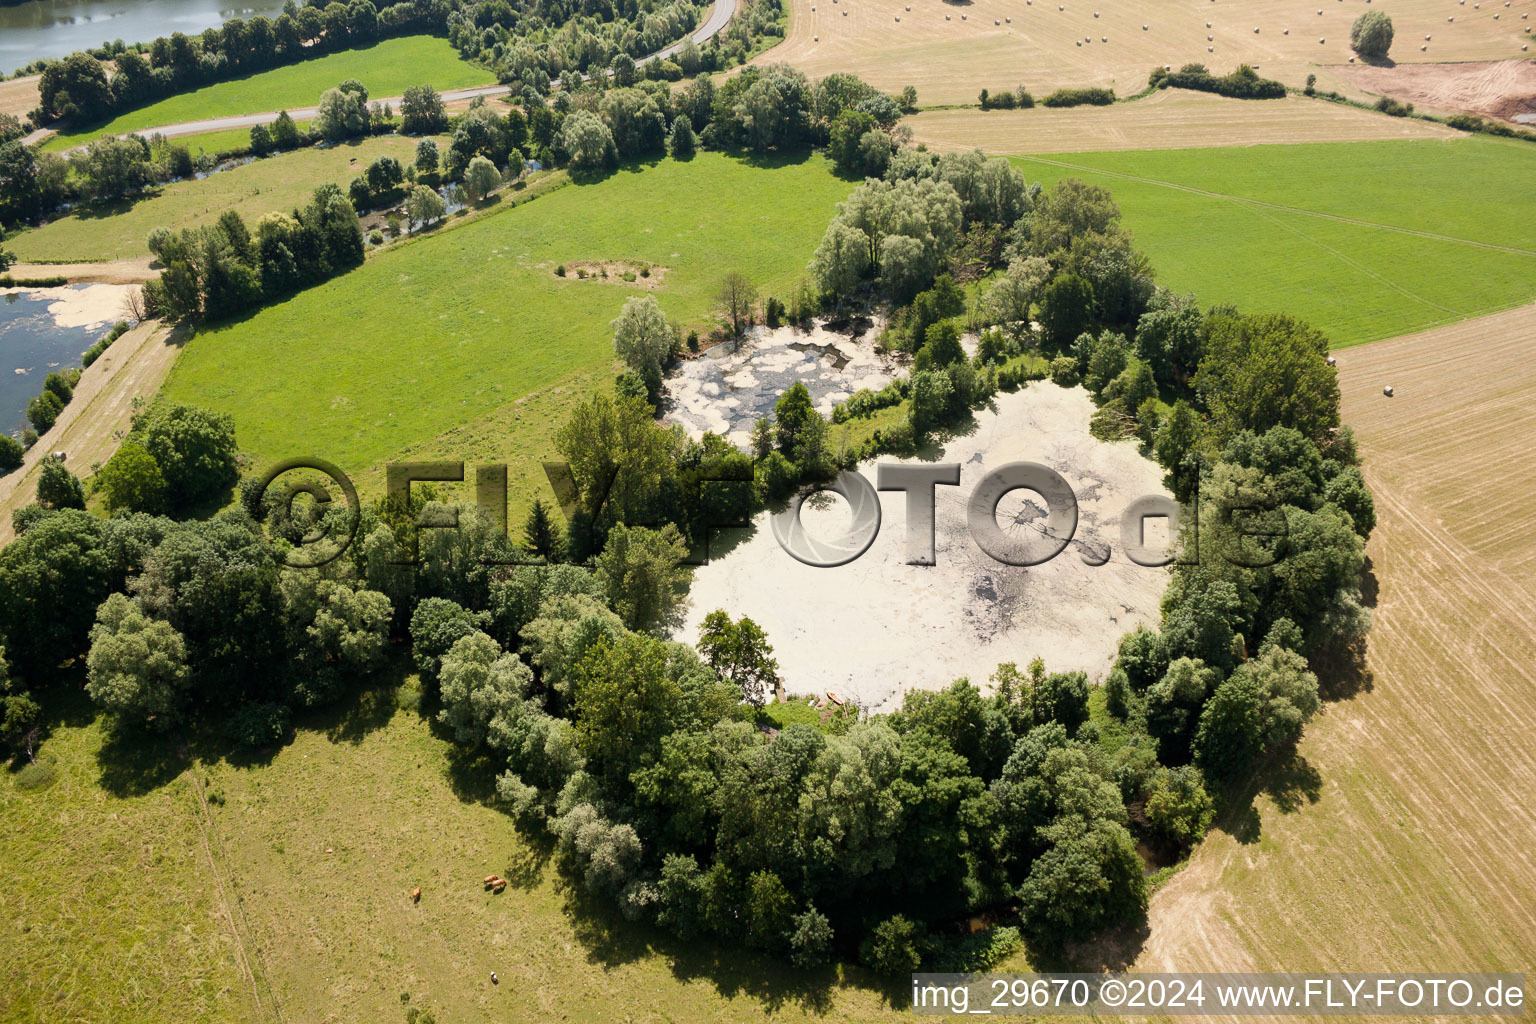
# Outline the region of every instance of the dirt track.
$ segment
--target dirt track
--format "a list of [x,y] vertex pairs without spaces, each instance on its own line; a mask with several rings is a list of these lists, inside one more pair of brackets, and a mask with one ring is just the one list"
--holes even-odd
[[12,539],[11,512],[34,499],[38,469],[42,457],[54,451],[66,451],[68,468],[83,478],[112,456],[131,424],[134,397],[141,397],[146,403],[152,400],[181,350],[181,334],[150,320],[120,337],[93,365],[85,369],[73,397],[52,429],[29,450],[23,467],[0,478],[0,545]]
[[1291,143],[1451,137],[1458,133],[1439,125],[1411,118],[1392,118],[1342,105],[1297,97],[1259,102],[1238,100],[1185,90],[1167,89],[1140,100],[1103,107],[1037,108],[1022,111],[938,110],[924,112],[907,119],[916,139],[939,151],[982,148],[992,153],[1019,154],[1095,150],[1186,148]]
[[1536,489],[1536,360],[1536,307],[1530,307],[1338,353],[1345,419],[1358,431],[1380,521],[1368,547],[1379,595],[1368,660],[1374,683],[1351,699],[1334,702],[1306,732],[1301,763],[1226,832],[1214,833],[1152,902],[1150,935],[1136,968],[1192,970],[1526,970],[1536,959],[1536,824],[1528,804],[1536,785],[1536,757],[1528,733],[1536,712],[1536,565],[1527,530]]

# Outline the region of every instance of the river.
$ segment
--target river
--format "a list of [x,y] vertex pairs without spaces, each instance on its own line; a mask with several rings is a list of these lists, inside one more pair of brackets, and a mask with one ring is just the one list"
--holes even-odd
[[144,42],[178,31],[192,35],[236,17],[247,19],[261,13],[274,18],[282,9],[282,3],[271,0],[253,0],[246,4],[215,0],[30,0],[15,5],[0,5],[0,69],[8,75],[40,58],[55,58],[119,39],[127,43]]
[[117,285],[90,284],[46,289],[0,289],[0,433],[18,434],[28,424],[24,412],[50,372],[80,365],[81,353],[95,343],[120,313],[122,300],[128,288]]

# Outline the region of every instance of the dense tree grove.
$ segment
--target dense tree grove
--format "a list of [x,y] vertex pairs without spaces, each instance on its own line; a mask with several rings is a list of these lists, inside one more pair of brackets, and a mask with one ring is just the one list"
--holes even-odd
[[308,205],[289,214],[274,213],[261,217],[253,234],[236,211],[227,211],[216,223],[175,233],[163,228],[150,233],[149,248],[164,268],[161,277],[144,285],[146,314],[174,319],[197,316],[216,319],[234,315],[328,278],[362,262],[364,238],[354,205],[335,184],[318,187]]

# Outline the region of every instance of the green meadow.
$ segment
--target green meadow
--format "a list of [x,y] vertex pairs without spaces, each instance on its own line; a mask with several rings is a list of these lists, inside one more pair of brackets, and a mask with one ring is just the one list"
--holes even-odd
[[[573,400],[613,373],[610,323],[628,297],[653,293],[672,320],[700,330],[710,327],[716,287],[727,270],[743,270],[766,295],[784,295],[799,279],[837,204],[851,189],[819,154],[764,164],[718,153],[702,153],[687,163],[669,160],[619,171],[598,182],[568,185],[526,203],[420,237],[370,259],[363,267],[240,321],[198,332],[162,390],[165,397],[233,413],[242,449],[260,464],[296,455],[318,455],[359,476],[399,453],[504,460],[512,465],[514,493],[550,453],[548,438]],[[621,261],[654,267],[648,279],[559,277],[557,266],[579,262]]]
[[[618,1003],[644,1021],[885,1021],[893,1010],[855,967],[803,973],[773,960],[676,940],[581,903],[556,872],[548,846],[524,834],[493,804],[494,778],[484,765],[461,754],[432,722],[435,707],[420,707],[417,681],[399,662],[335,708],[301,718],[289,743],[252,761],[227,759],[218,744],[183,736],[116,739],[80,694],[56,711],[36,767],[0,771],[0,864],[9,882],[0,891],[0,912],[9,940],[0,945],[0,1021],[109,1021],[125,1024],[361,1021],[398,1024],[410,1008],[431,1012],[440,1023],[605,1020]],[[501,895],[487,892],[480,881],[495,872],[513,883]]]
[[406,164],[413,160],[418,139],[385,135],[328,147],[311,147],[258,160],[196,180],[190,179],[166,185],[149,197],[105,206],[81,207],[42,226],[20,232],[6,242],[21,260],[33,262],[79,262],[148,257],[148,233],[156,227],[190,228],[214,222],[227,210],[235,210],[253,227],[263,214],[289,211],[305,204],[317,186],[332,182],[345,187],[375,159],[388,154]]
[[1251,311],[1286,311],[1314,322],[1339,347],[1385,338],[1510,307],[1536,299],[1536,219],[1510,215],[1529,206],[1536,169],[1536,148],[1526,143],[1473,137],[1457,139],[1255,146],[1243,148],[1085,153],[1013,158],[1029,177],[1046,185],[1075,176],[1111,189],[1138,244],[1149,255],[1160,283],[1180,291],[1195,291],[1205,302],[1229,302]]
[[441,91],[495,83],[495,75],[487,69],[464,61],[446,39],[422,35],[385,40],[368,47],[352,49],[183,93],[125,113],[104,124],[58,134],[43,147],[51,151],[70,149],[100,137],[208,119],[316,106],[322,93],[349,78],[356,78],[367,87],[371,98],[382,99],[401,95],[410,85],[429,84]]

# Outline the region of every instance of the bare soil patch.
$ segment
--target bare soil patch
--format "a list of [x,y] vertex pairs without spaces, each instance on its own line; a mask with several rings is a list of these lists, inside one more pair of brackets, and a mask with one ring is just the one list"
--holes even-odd
[[120,285],[141,284],[160,275],[151,260],[147,258],[78,263],[15,263],[7,273],[17,279],[34,279],[54,277],[64,277],[70,284],[95,283]]
[[615,284],[652,290],[659,289],[667,272],[667,267],[640,261],[622,260],[602,261],[597,259],[570,262],[550,267],[550,273],[560,277],[559,267],[563,267],[565,280]]
[[1391,67],[1358,65],[1335,69],[1345,79],[1367,91],[1391,97],[1430,111],[1465,113],[1512,121],[1520,114],[1536,113],[1536,60],[1505,60],[1507,61],[1458,64],[1401,64]]

